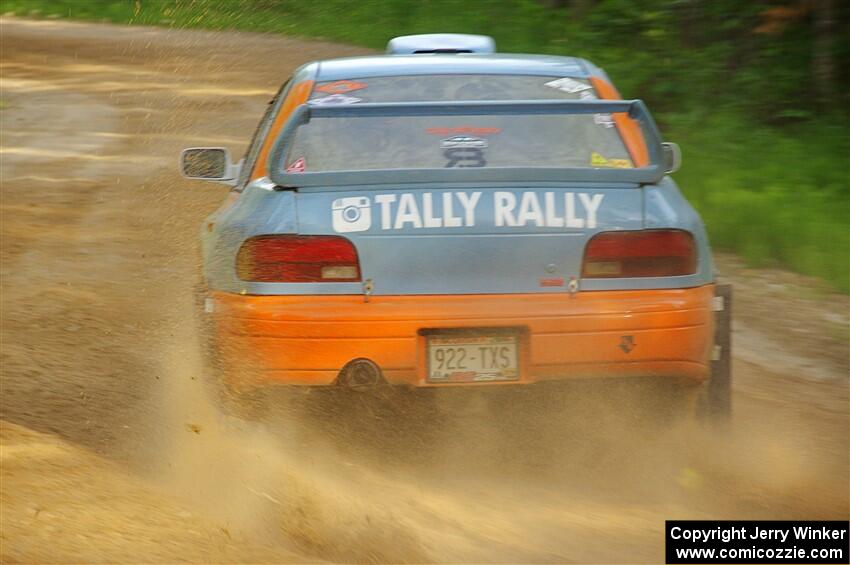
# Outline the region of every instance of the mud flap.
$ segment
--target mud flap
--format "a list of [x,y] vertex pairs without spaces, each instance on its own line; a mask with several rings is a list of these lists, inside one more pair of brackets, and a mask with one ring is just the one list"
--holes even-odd
[[235,387],[226,381],[218,344],[215,339],[211,316],[213,305],[209,301],[206,283],[201,278],[193,286],[193,300],[196,323],[195,329],[203,361],[201,378],[209,399],[225,415],[249,421],[255,421],[263,418],[267,410],[267,399],[263,390],[247,386],[243,388]]
[[732,286],[728,284],[716,285],[714,304],[714,311],[715,331],[711,365],[711,373],[706,392],[706,407],[705,414],[708,420],[717,423],[723,423],[728,422],[731,416],[731,365],[732,343],[731,328],[732,312]]

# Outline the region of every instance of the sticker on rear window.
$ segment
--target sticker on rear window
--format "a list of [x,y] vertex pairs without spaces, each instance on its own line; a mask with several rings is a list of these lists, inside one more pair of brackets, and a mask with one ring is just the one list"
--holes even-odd
[[306,168],[306,161],[304,157],[300,157],[291,163],[285,170],[286,173],[301,173],[305,172]]
[[590,163],[592,167],[603,168],[633,168],[632,160],[626,159],[607,158],[596,152],[592,152],[591,157],[591,161]]
[[594,123],[608,128],[613,128],[615,125],[612,115],[609,113],[600,113],[594,115]]
[[327,96],[310,100],[307,104],[320,106],[325,105],[342,105],[358,103],[363,99],[342,94],[332,94]]
[[551,81],[545,83],[546,86],[560,90],[569,93],[577,93],[582,91],[591,90],[593,87],[587,84],[568,77],[561,78]]
[[443,168],[451,168],[458,167],[462,168],[475,167],[483,167],[487,165],[483,150],[479,147],[455,147],[444,149],[443,155],[448,160]]
[[481,136],[501,133],[501,128],[495,127],[456,126],[458,127],[431,127],[426,129],[426,132],[431,135],[466,135]]
[[343,94],[349,92],[366,88],[368,85],[364,83],[348,80],[340,80],[319,86],[315,89],[317,92],[321,92],[329,94]]
[[489,145],[485,139],[468,136],[458,135],[445,139],[441,140],[440,145],[441,149],[460,148],[485,148]]

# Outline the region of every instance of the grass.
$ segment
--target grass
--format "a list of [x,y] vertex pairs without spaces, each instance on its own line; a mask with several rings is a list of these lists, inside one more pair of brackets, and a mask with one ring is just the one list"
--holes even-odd
[[[731,79],[742,81],[734,88],[717,88],[717,61],[729,42],[715,42],[706,50],[678,50],[670,57],[669,14],[622,0],[611,0],[596,5],[596,12],[577,24],[575,18],[556,19],[540,0],[518,0],[469,3],[465,0],[382,0],[308,2],[296,0],[3,0],[3,11],[31,17],[67,18],[177,27],[249,30],[340,41],[381,49],[390,36],[438,31],[493,34],[501,51],[567,54],[587,57],[606,69],[625,96],[647,98],[666,136],[683,146],[684,166],[674,177],[705,220],[714,248],[738,252],[752,265],[778,264],[825,279],[844,293],[850,290],[850,188],[844,168],[850,145],[845,115],[817,116],[808,110],[783,109],[784,126],[768,126],[746,107],[746,86],[781,79],[779,66],[738,71]],[[643,31],[631,44],[628,38],[637,23]]]
[[733,251],[743,256],[752,265],[780,264],[799,272],[824,278],[844,293],[848,291],[848,269],[850,265],[850,232],[848,218],[847,180],[842,171],[840,155],[850,155],[850,141],[845,128],[839,125],[809,124],[780,130],[763,126],[758,127],[721,115],[697,122],[682,119],[667,129],[669,137],[681,142],[685,164],[675,178],[690,201],[700,213],[709,231],[713,247]]

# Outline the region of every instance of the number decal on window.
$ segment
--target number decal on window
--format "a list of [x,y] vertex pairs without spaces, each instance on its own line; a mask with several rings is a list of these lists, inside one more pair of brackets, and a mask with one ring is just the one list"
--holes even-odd
[[445,168],[462,167],[484,167],[487,163],[482,149],[478,148],[470,148],[453,148],[445,149],[443,153],[447,161]]

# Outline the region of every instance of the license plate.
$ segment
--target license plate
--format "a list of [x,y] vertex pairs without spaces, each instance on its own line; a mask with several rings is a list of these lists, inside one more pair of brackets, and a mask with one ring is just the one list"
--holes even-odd
[[427,377],[428,382],[481,382],[515,380],[519,379],[518,335],[437,335],[427,336],[427,354],[428,358]]

